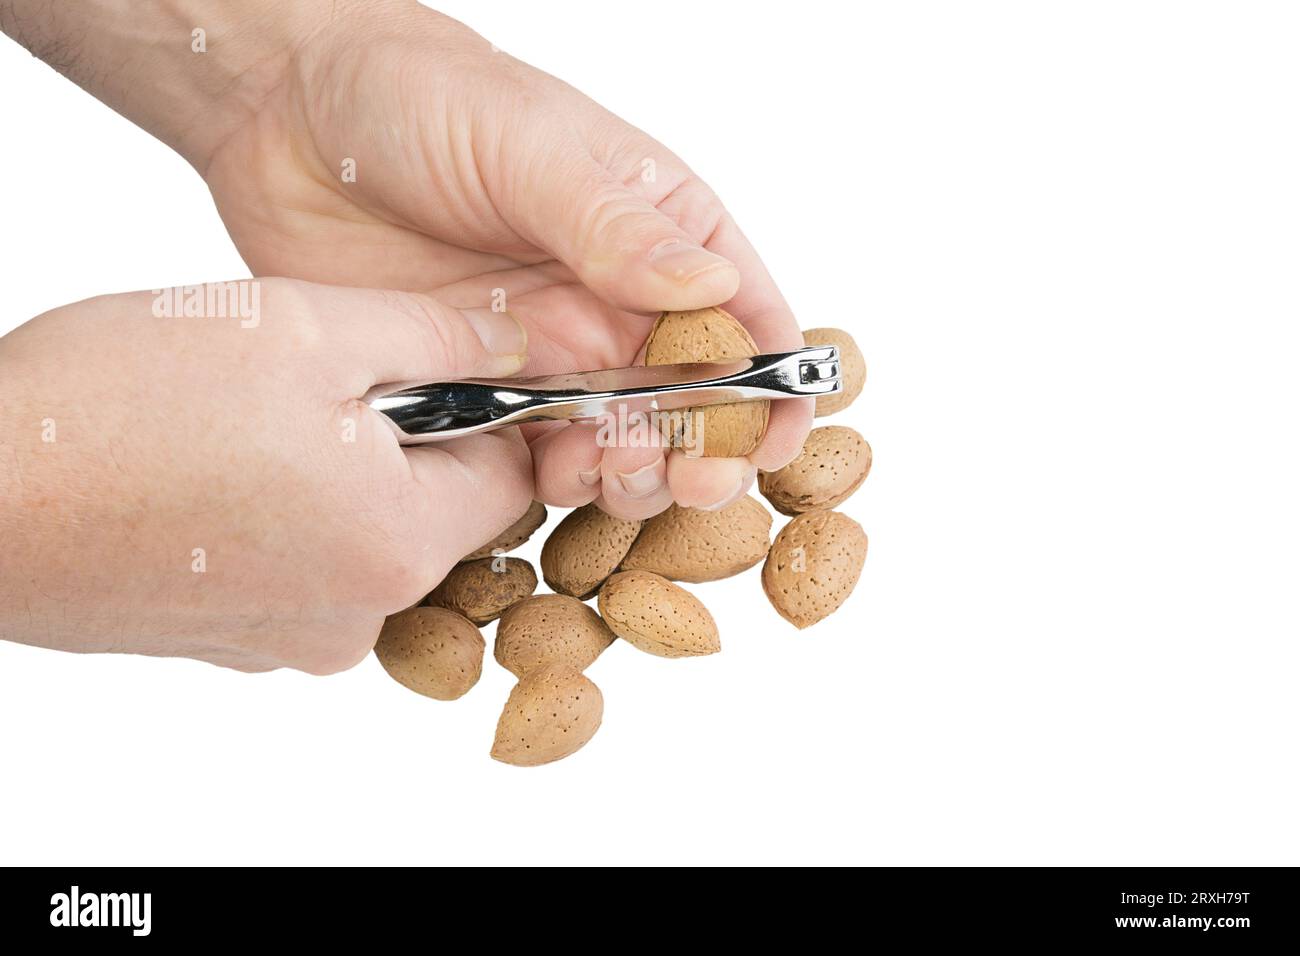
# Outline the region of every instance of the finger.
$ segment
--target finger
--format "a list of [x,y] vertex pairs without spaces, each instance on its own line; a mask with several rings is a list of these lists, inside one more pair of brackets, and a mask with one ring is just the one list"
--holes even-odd
[[603,449],[600,506],[614,516],[632,520],[651,517],[667,508],[672,502],[672,493],[668,486],[664,441],[658,429],[644,425],[644,419],[630,415],[628,427],[617,434],[617,439]]
[[331,358],[336,368],[349,373],[349,382],[361,382],[365,389],[376,383],[503,376],[514,374],[524,365],[528,338],[522,326],[507,312],[483,308],[455,309],[426,294],[323,286],[295,282],[293,290],[302,295],[314,321],[316,351]]
[[[761,353],[799,349],[805,344],[797,320],[755,250],[729,215],[725,216],[709,241],[709,247],[732,259],[741,269],[744,279],[740,290],[724,307],[747,328]],[[812,426],[814,402],[810,399],[786,399],[771,403],[768,427],[762,442],[748,458],[763,471],[775,471],[792,461],[798,454]]]
[[[795,317],[754,248],[708,187],[698,180],[690,180],[673,191],[660,205],[661,209],[698,235],[706,236],[706,247],[736,263],[743,278],[740,288],[723,306],[747,328],[761,353],[800,349],[804,343]],[[812,401],[784,400],[773,403],[768,430],[762,443],[749,457],[762,470],[775,470],[789,463],[798,453],[812,424]]]
[[706,248],[736,264],[742,280],[735,294],[721,304],[747,327],[762,352],[783,351],[798,348],[803,344],[797,321],[766,267],[750,242],[707,184],[696,178],[689,178],[660,202],[658,208],[689,231],[703,238]]
[[[532,467],[528,449],[517,429],[510,428],[432,444],[403,448],[414,481],[421,487],[423,506],[417,514],[428,558],[421,563],[419,586],[431,590],[461,555],[468,554],[494,538],[525,513],[533,498]],[[424,595],[419,593],[412,595],[411,604]]]
[[539,172],[541,178],[515,211],[523,221],[518,226],[531,241],[568,265],[582,282],[605,301],[619,308],[644,312],[701,308],[732,298],[741,279],[735,265],[720,253],[706,249],[653,204],[624,185],[586,153],[575,151],[552,157]]
[[711,511],[720,510],[743,496],[755,482],[757,468],[745,458],[690,458],[679,449],[669,453],[667,464],[667,480],[674,500],[679,506]]
[[534,472],[534,480],[537,498],[544,503],[564,507],[577,507],[590,503],[601,493],[602,475],[601,469],[602,451],[596,440],[598,426],[591,423],[574,422],[549,431],[530,443]]
[[753,464],[763,471],[776,471],[793,461],[800,452],[813,424],[814,410],[814,400],[809,398],[779,400],[771,402],[767,430],[761,443],[748,457]]

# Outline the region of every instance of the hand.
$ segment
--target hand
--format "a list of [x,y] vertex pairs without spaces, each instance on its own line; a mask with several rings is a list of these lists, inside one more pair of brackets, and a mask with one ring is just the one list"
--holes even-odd
[[521,367],[519,330],[505,315],[460,312],[423,295],[318,286],[286,279],[241,283],[246,308],[235,318],[156,317],[150,292],[103,297],[49,311],[0,340],[0,638],[61,649],[188,656],[246,670],[288,666],[322,674],[349,667],[371,649],[385,616],[418,602],[461,556],[492,538],[525,510],[533,495],[528,449],[513,430],[403,450],[382,418],[357,399],[382,381],[508,375]]
[[[293,55],[265,69],[264,93],[242,97],[256,105],[212,147],[190,149],[190,158],[204,175],[232,237],[255,274],[280,274],[351,285],[430,291],[456,307],[485,307],[500,288],[510,311],[528,331],[530,374],[632,365],[658,311],[722,304],[748,327],[762,352],[797,348],[803,344],[794,317],[755,252],[712,191],[674,154],[565,84],[512,58],[455,21],[409,2],[353,6],[305,36]],[[539,498],[570,507],[599,498],[606,510],[625,517],[647,517],[676,501],[698,507],[721,505],[747,491],[757,467],[777,469],[796,455],[812,423],[811,401],[774,402],[767,439],[748,459],[689,459],[656,446],[598,449],[593,425],[570,425],[531,433]]]

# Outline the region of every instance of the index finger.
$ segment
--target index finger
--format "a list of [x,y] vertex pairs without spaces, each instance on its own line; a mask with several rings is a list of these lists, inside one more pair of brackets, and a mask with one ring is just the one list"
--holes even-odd
[[[729,214],[725,215],[705,246],[737,264],[742,280],[738,293],[723,306],[749,331],[761,353],[789,351],[804,347],[803,337],[793,313],[757,253]],[[772,402],[767,431],[760,446],[749,455],[750,460],[763,471],[773,471],[785,466],[798,455],[812,426],[814,409],[813,399],[786,399]]]

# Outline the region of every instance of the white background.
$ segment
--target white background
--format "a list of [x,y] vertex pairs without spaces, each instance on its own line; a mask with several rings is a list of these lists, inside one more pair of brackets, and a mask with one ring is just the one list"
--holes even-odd
[[[391,682],[372,658],[341,677],[246,676],[187,661],[71,655],[0,645],[0,861],[44,864],[207,863],[872,863],[1297,864],[1298,581],[1297,322],[1300,318],[1300,24],[1288,4],[1118,3],[550,3],[477,0],[442,5],[514,54],[561,76],[677,150],[720,192],[760,250],[804,323],[850,328],[869,357],[868,389],[844,417],[874,444],[875,471],[845,509],[867,527],[872,546],[860,588],[837,617],[799,634],[762,599],[757,573],[694,588],[719,618],[725,652],[708,660],[662,661],[616,644],[589,671],[606,695],[605,724],[586,750],[561,763],[529,771],[493,763],[486,754],[511,678],[489,659],[479,686],[457,704],[428,701]],[[94,294],[246,276],[201,183],[183,161],[10,43],[0,43],[3,331],[50,307]]]

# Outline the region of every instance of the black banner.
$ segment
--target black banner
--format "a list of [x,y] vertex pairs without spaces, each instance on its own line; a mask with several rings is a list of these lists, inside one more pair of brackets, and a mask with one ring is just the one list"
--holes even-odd
[[439,925],[450,929],[479,924],[475,910],[482,905],[494,943],[517,927],[553,924],[580,930],[601,946],[601,927],[635,921],[637,943],[685,946],[679,914],[692,923],[692,947],[704,941],[733,944],[739,935],[799,932],[807,939],[832,944],[849,932],[866,943],[900,936],[912,941],[1074,943],[1248,949],[1264,944],[1294,948],[1298,911],[1294,869],[867,869],[835,873],[728,874],[634,869],[612,878],[575,874],[561,879],[523,872],[512,877],[429,870],[58,869],[8,870],[0,911],[6,941],[67,942],[137,947],[172,943],[366,943]]

